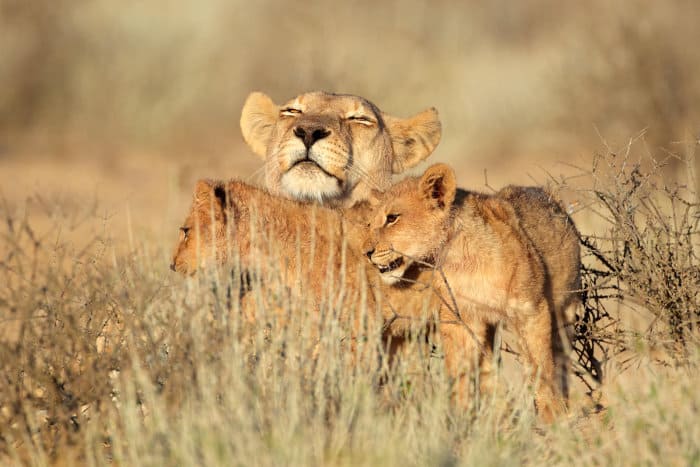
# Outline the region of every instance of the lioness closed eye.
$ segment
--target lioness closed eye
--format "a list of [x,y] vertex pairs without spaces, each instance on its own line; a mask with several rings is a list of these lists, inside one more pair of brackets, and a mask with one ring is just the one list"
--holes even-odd
[[[570,219],[544,191],[537,188],[509,187],[492,196],[457,190],[453,169],[443,164],[431,166],[420,178],[408,178],[381,195],[372,220],[366,254],[388,284],[398,283],[410,266],[417,264],[427,268],[442,268],[445,280],[437,274],[433,284],[447,301],[454,295],[456,309],[445,308],[440,315],[439,331],[442,337],[448,372],[458,380],[458,395],[464,394],[466,381],[461,371],[477,359],[482,349],[481,364],[488,363],[490,350],[487,336],[490,325],[502,320],[515,331],[523,344],[523,350],[534,375],[539,374],[536,403],[542,417],[548,421],[563,405],[563,398],[557,387],[553,352],[562,350],[555,341],[558,337],[556,321],[563,318],[564,311],[578,300],[580,262],[577,233]],[[469,327],[477,338],[470,334]]]
[[372,189],[385,189],[390,186],[392,174],[400,173],[426,159],[440,142],[441,127],[436,110],[431,108],[405,120],[382,113],[374,104],[358,96],[317,92],[304,93],[279,107],[266,94],[255,92],[250,94],[244,105],[240,122],[243,137],[254,152],[265,159],[265,185],[272,193],[295,199],[319,202],[332,206],[350,206],[367,198]]

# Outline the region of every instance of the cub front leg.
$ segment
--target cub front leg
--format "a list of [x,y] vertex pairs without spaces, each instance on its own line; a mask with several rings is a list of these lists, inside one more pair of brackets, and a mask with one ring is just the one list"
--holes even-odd
[[439,325],[439,330],[442,342],[447,373],[453,382],[453,397],[459,406],[469,408],[472,391],[472,379],[479,371],[479,390],[485,390],[489,385],[488,378],[491,372],[481,370],[490,370],[490,365],[482,366],[485,362],[490,363],[493,358],[492,342],[488,341],[488,327],[486,323],[480,320],[473,320],[467,323],[459,321],[452,315],[451,319],[443,317]]

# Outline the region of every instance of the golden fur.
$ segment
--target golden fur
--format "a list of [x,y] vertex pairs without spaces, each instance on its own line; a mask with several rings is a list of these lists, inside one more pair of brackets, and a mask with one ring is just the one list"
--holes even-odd
[[431,154],[440,141],[441,127],[436,110],[431,108],[407,119],[396,118],[380,111],[374,104],[358,96],[320,92],[313,92],[302,94],[281,106],[276,105],[266,94],[255,92],[250,94],[244,105],[240,122],[243,137],[253,151],[265,159],[265,184],[272,193],[295,199],[319,202],[331,206],[349,206],[368,198],[371,189],[387,189],[391,184],[391,176],[416,165]]
[[[278,293],[280,286],[298,298],[303,296],[311,309],[318,310],[323,301],[331,300],[340,313],[341,321],[352,324],[352,333],[361,332],[358,311],[365,300],[368,319],[376,315],[375,311],[379,305],[387,334],[397,338],[403,337],[421,317],[422,309],[436,309],[435,297],[425,285],[430,275],[416,276],[417,283],[398,288],[384,285],[361,252],[365,240],[367,204],[363,202],[347,210],[332,209],[277,197],[262,189],[237,181],[221,182],[201,179],[196,185],[192,206],[180,230],[180,237],[174,250],[171,268],[189,276],[206,267],[238,264],[241,271],[255,273],[267,278],[274,276],[280,282],[266,285]],[[363,300],[363,288],[368,292]]]
[[518,336],[529,364],[540,377],[535,400],[543,419],[550,420],[563,406],[563,395],[558,389],[557,376],[553,352],[562,353],[562,344],[557,344],[559,327],[564,320],[565,310],[575,305],[578,296],[580,259],[577,233],[570,219],[544,191],[538,188],[509,187],[492,196],[457,190],[453,170],[442,163],[429,168],[422,177],[405,179],[380,196],[371,223],[366,253],[387,284],[399,284],[406,272],[416,265],[442,272],[433,283],[448,304],[454,298],[453,306],[442,307],[439,328],[443,342],[448,372],[458,380],[457,391],[461,399],[467,390],[463,371],[480,365],[486,374],[492,353],[490,338],[495,322],[504,321]]

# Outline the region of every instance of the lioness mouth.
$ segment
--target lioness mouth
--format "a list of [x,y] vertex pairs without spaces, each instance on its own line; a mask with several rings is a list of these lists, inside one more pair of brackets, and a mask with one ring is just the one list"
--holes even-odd
[[318,163],[307,157],[300,159],[292,164],[291,168],[293,168],[303,164],[307,164],[315,166],[321,168]]
[[337,177],[326,170],[319,164],[315,161],[308,157],[306,157],[295,162],[288,170],[288,172],[297,167],[305,164],[314,167],[318,169],[324,174],[329,177],[338,179]]
[[399,267],[403,264],[403,258],[399,257],[387,265],[383,266],[378,266],[378,269],[381,274],[392,271]]

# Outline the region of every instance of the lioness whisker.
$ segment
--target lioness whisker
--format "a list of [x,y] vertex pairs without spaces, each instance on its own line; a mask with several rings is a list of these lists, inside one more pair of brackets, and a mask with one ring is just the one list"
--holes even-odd
[[344,163],[347,170],[356,175],[372,188],[379,190],[383,188],[369,172],[363,168],[359,162],[353,161],[345,161],[344,154],[336,153],[335,151],[329,150],[326,155],[331,155],[334,157],[328,157],[335,162],[339,162]]

